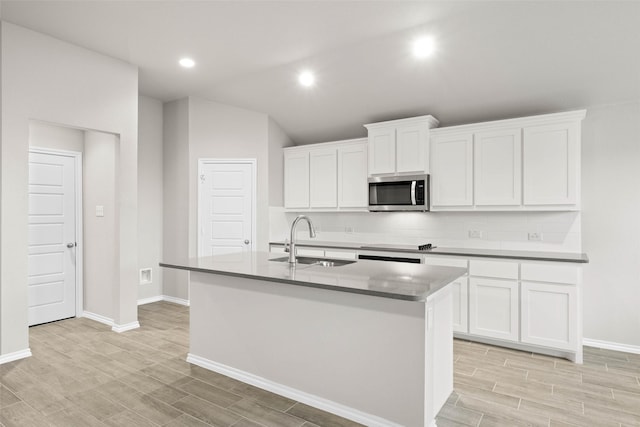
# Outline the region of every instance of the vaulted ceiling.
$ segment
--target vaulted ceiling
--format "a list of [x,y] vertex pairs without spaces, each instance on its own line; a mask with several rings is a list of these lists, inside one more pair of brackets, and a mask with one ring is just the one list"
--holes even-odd
[[[431,113],[441,121],[441,126],[559,111],[640,99],[640,1],[618,1],[369,1],[46,1],[2,0],[0,18],[139,66],[140,93],[166,101],[191,95],[270,114],[298,144],[365,136],[364,123]],[[417,60],[410,54],[411,42],[418,36],[427,34],[436,40],[436,53],[428,59]],[[297,73],[304,68],[315,71],[318,83],[310,89],[297,84]],[[176,62],[186,55],[197,61],[193,69],[183,69]]]

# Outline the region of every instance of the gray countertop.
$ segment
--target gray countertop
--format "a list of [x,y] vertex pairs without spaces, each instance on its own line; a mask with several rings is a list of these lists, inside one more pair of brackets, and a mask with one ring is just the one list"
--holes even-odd
[[360,260],[351,264],[335,267],[325,267],[318,265],[305,265],[301,264],[291,267],[288,262],[272,261],[280,255],[264,252],[241,253],[174,261],[161,262],[160,266],[170,268],[247,278],[346,292],[410,301],[425,301],[428,297],[465,273],[467,269],[454,267],[438,267],[421,264],[414,264]]
[[[296,242],[296,246],[300,247],[336,249],[365,250],[370,251],[391,252],[449,256],[481,257],[510,259],[559,262],[582,263],[588,263],[589,259],[585,253],[575,253],[532,251],[506,250],[459,248],[438,247],[430,250],[418,250],[416,246],[411,246],[396,244],[368,244],[352,242],[338,242],[316,241],[305,240]],[[281,240],[280,242],[269,242],[273,245],[285,245]]]

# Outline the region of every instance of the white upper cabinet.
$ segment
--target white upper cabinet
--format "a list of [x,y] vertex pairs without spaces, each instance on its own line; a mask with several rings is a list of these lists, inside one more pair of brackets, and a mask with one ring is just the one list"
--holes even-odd
[[337,207],[337,151],[335,147],[330,148],[314,149],[309,152],[309,183],[310,187],[309,194],[309,207],[332,208]]
[[396,173],[396,137],[394,128],[383,128],[369,131],[369,150],[370,154],[369,159],[369,175],[382,174]]
[[431,130],[431,178],[432,210],[481,210],[488,211],[511,210],[580,210],[580,126],[586,110],[441,128]]
[[428,173],[428,127],[427,122],[413,125],[409,124],[396,127],[396,171],[399,173],[418,171]]
[[429,173],[429,129],[438,126],[438,121],[430,115],[364,125],[368,130],[368,136],[369,148],[368,153],[369,175],[390,174],[404,174]]
[[474,187],[475,205],[480,206],[519,206],[522,201],[521,191],[522,159],[521,128],[479,132],[474,135]]
[[355,209],[366,209],[368,205],[367,164],[367,139],[362,139],[350,140],[286,148],[284,150],[285,176],[284,184],[285,208],[290,209],[296,209],[339,210],[344,208]]
[[555,124],[524,127],[524,205],[578,205],[579,193],[580,164],[579,123],[575,121]]
[[433,208],[442,207],[471,207],[473,203],[473,134],[450,134],[440,135],[432,138],[431,143],[431,204]]
[[285,183],[284,194],[284,203],[287,208],[309,208],[309,151],[305,150],[284,150],[284,179]]
[[353,208],[364,208],[368,207],[367,159],[367,144],[365,139],[361,142],[343,145],[338,148],[338,171],[337,175],[338,183],[338,204],[340,207]]

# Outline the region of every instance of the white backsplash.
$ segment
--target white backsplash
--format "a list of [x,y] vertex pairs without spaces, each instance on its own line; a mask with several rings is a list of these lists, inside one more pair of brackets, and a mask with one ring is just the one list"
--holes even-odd
[[[379,213],[361,212],[307,212],[317,229],[317,241],[357,242],[376,244],[391,244],[414,245],[429,243],[442,247],[569,252],[581,252],[581,212],[430,212],[426,213],[408,212]],[[288,237],[290,225],[298,214],[294,212],[285,212],[282,207],[270,207],[270,241],[282,241]],[[305,223],[298,226],[298,239],[309,240],[309,235]],[[541,233],[543,241],[529,241],[529,233]],[[482,238],[469,238],[469,230],[476,230],[482,233]]]

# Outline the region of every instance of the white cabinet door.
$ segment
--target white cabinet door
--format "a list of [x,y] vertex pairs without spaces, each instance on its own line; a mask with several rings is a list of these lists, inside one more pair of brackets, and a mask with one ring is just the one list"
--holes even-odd
[[433,138],[431,142],[431,196],[432,207],[440,207],[473,206],[473,178],[472,167],[473,153],[472,134],[458,134],[456,135],[440,135]]
[[518,318],[519,306],[518,281],[488,279],[472,277],[469,280],[469,299],[470,303],[469,310],[469,333],[476,335],[512,341],[518,341],[519,337]]
[[428,173],[428,151],[427,142],[428,128],[426,124],[419,124],[415,125],[405,125],[396,127],[396,172],[401,173],[409,172],[420,173]]
[[579,189],[579,123],[572,122],[558,124],[524,127],[523,155],[524,205],[578,205]]
[[[466,275],[457,279],[450,284],[453,303],[453,329],[455,332],[468,333],[468,276]],[[468,269],[468,259],[457,257],[425,256],[424,261],[425,265],[441,266],[458,267]]]
[[522,161],[521,138],[521,128],[479,132],[474,134],[474,197],[476,206],[518,206],[522,203],[521,190]]
[[522,298],[521,329],[521,342],[568,350],[575,350],[577,343],[577,324],[575,320],[577,315],[577,298],[576,287],[572,285],[527,282],[523,281],[521,285]]
[[367,145],[365,141],[361,143],[343,146],[338,148],[338,207],[359,207],[366,208],[368,204],[367,163]]
[[468,333],[468,276],[462,276],[449,285],[452,291],[453,309],[453,331],[455,332]]
[[321,149],[314,149],[309,152],[309,187],[310,189],[309,202],[310,207],[328,208],[337,207],[337,151],[335,147]]
[[395,173],[396,169],[396,142],[395,127],[384,127],[386,128],[373,129],[368,131],[369,151],[369,174],[372,175],[376,174]]
[[285,208],[309,208],[309,151],[299,150],[301,151],[285,151],[284,158],[284,165],[285,169],[284,174],[284,200]]

